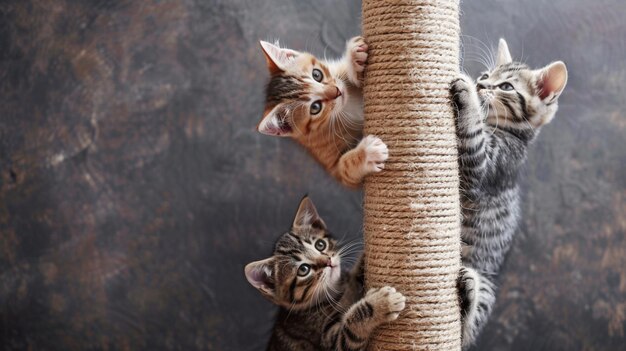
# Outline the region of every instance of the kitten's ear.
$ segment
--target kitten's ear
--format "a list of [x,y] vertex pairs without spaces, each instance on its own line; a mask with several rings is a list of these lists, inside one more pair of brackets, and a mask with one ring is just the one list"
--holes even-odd
[[283,106],[279,104],[272,109],[266,112],[264,116],[257,126],[257,129],[260,133],[272,136],[280,136],[284,137],[293,135],[293,130],[289,123],[287,119],[287,115],[289,112]]
[[562,92],[566,85],[568,78],[568,74],[566,66],[562,61],[555,61],[537,72],[538,77],[537,84],[540,91],[539,96],[542,100],[550,102],[556,99]]
[[512,62],[512,58],[507,44],[505,40],[502,38],[500,38],[499,42],[497,55],[496,64],[498,66],[510,63]]
[[311,226],[318,229],[326,229],[326,225],[319,215],[313,203],[306,195],[301,201],[297,212],[293,222],[293,227]]
[[246,278],[251,285],[256,288],[262,293],[268,297],[273,298],[275,294],[275,288],[273,276],[274,264],[274,258],[268,258],[268,259],[252,262],[245,266],[245,272]]
[[275,74],[284,71],[286,66],[299,54],[298,52],[293,50],[281,48],[276,45],[264,41],[260,41],[260,44],[265,56],[267,63],[268,68],[271,74]]

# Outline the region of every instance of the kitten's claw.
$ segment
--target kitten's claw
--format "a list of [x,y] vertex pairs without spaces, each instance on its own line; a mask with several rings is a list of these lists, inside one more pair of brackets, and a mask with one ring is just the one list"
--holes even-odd
[[374,308],[374,315],[380,322],[389,322],[397,319],[401,311],[404,310],[406,302],[406,297],[399,292],[398,293],[394,287],[386,286],[379,289],[373,288],[368,291],[365,297],[366,301],[370,303]]
[[371,173],[380,172],[384,167],[384,163],[387,159],[389,154],[387,145],[379,138],[371,135],[367,135],[360,143],[359,146],[362,147],[365,153],[365,159],[363,165],[365,173]]
[[350,80],[357,86],[360,86],[361,82],[361,74],[364,70],[368,56],[368,47],[363,37],[359,36],[353,38],[348,41],[346,51],[346,56],[349,61],[348,64],[348,72]]

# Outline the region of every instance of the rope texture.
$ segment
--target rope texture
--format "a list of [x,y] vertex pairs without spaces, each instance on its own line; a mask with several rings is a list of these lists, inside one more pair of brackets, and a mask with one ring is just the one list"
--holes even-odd
[[460,350],[461,325],[456,281],[460,264],[460,213],[457,150],[453,113],[449,101],[448,84],[458,75],[459,39],[459,0],[363,0],[363,32],[370,48],[364,88],[365,112],[365,133],[379,136],[389,147],[390,156],[383,171],[368,178],[365,185],[364,222],[366,249],[366,283],[368,287],[393,286],[407,297],[407,307],[398,320],[380,327],[375,334],[370,346],[370,350]]

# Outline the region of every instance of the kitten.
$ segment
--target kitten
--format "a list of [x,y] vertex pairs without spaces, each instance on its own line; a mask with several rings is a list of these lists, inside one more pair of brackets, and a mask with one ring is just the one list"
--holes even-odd
[[290,231],[280,236],[275,245],[273,255],[269,258],[248,264],[245,268],[245,274],[249,283],[280,308],[268,347],[269,351],[292,350],[365,350],[370,336],[375,328],[381,324],[397,319],[400,312],[405,308],[405,297],[392,287],[372,288],[364,295],[362,263],[360,263],[350,272],[341,272],[341,261],[347,250],[339,247],[337,243],[331,236],[310,199],[306,197],[301,201]]
[[474,84],[470,77],[463,75],[451,83],[450,91],[456,114],[463,216],[462,225],[462,239],[465,244],[462,257],[465,268],[461,270],[459,281],[463,308],[463,343],[466,348],[472,343],[490,315],[495,298],[492,280],[499,271],[517,228],[520,215],[519,170],[526,159],[528,146],[536,137],[541,127],[552,120],[558,108],[558,99],[567,82],[567,69],[562,61],[554,62],[541,69],[533,70],[524,64],[512,61],[506,41],[500,39],[495,68],[481,75]]
[[276,136],[291,137],[301,144],[336,178],[348,187],[358,187],[366,175],[382,170],[388,155],[387,146],[378,138],[371,135],[363,137],[363,105],[360,78],[367,59],[367,46],[362,37],[356,37],[348,41],[344,56],[336,61],[322,61],[310,54],[287,49],[262,41],[260,43],[266,58],[267,64],[271,77],[266,89],[266,102],[263,117],[257,127],[258,131],[264,134]]

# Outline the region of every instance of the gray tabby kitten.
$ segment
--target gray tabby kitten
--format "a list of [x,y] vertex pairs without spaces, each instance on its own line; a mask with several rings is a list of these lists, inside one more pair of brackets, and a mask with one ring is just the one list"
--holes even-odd
[[349,248],[343,249],[339,247],[328,231],[324,222],[319,216],[311,200],[305,196],[301,201],[290,231],[280,236],[271,257],[263,260],[250,263],[245,268],[245,274],[249,283],[280,308],[268,347],[270,351],[293,350],[365,350],[370,336],[375,328],[381,324],[397,319],[400,313],[405,307],[405,297],[391,287],[373,288],[364,293],[362,263],[358,264],[352,272],[341,272],[341,260]]
[[495,298],[493,279],[498,272],[509,249],[520,218],[519,170],[525,161],[529,144],[534,140],[542,126],[550,122],[558,109],[558,99],[567,82],[567,69],[562,61],[554,62],[539,70],[533,70],[524,64],[512,61],[506,42],[500,38],[495,69],[481,75],[475,84],[469,77],[463,75],[451,83],[451,93],[456,115],[462,200],[462,239],[465,245],[462,256],[464,267],[461,271],[459,281],[463,311],[463,344],[465,348],[472,344],[489,317]]

